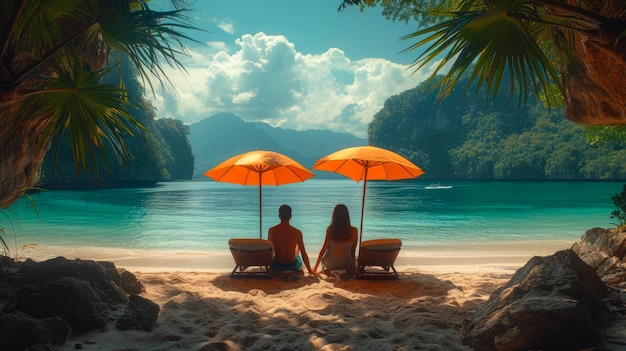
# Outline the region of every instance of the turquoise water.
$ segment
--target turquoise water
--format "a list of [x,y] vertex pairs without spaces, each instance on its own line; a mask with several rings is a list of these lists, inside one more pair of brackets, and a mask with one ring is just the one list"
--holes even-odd
[[[259,188],[205,181],[164,183],[150,188],[109,189],[98,191],[49,191],[31,195],[37,212],[26,198],[14,204],[1,220],[7,232],[4,237],[13,249],[26,244],[34,243],[40,246],[103,247],[136,250],[227,251],[226,241],[233,237],[259,238]],[[384,237],[397,237],[403,241],[403,253],[427,248],[502,242],[557,240],[574,243],[588,229],[595,227],[614,227],[610,212],[615,209],[610,197],[622,191],[622,182],[449,182],[451,189],[427,190],[425,181],[368,182],[364,212],[363,240]],[[267,229],[278,222],[277,208],[286,202],[293,207],[292,224],[303,231],[309,252],[318,253],[335,204],[344,202],[349,208],[353,225],[359,228],[363,184],[346,179],[328,180],[314,180],[277,187],[263,187],[262,235],[266,238]]]

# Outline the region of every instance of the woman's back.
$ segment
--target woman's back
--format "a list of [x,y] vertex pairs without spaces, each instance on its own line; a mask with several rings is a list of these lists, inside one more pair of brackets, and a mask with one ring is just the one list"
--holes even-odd
[[344,270],[349,272],[354,271],[355,263],[355,253],[358,236],[358,231],[356,227],[351,226],[350,219],[347,207],[342,204],[337,204],[334,209],[330,224],[326,230],[325,240],[319,255],[315,268],[316,270],[320,261],[326,270]]
[[336,242],[332,239],[329,244],[328,250],[322,259],[322,263],[327,270],[344,270],[348,271],[354,269],[354,258],[351,252],[354,244],[355,244],[355,240],[350,240],[342,242]]

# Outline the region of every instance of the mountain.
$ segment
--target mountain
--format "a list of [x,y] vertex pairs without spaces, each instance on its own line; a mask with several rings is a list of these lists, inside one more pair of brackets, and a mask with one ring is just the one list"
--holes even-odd
[[[197,123],[190,125],[189,141],[195,158],[195,163],[193,179],[208,179],[202,175],[207,170],[232,156],[249,151],[259,149],[274,151],[290,157],[310,169],[317,159],[340,149],[353,146],[366,145],[366,140],[347,133],[338,133],[326,130],[312,130],[298,131],[291,129],[275,128],[265,123],[253,122],[246,122],[236,115],[231,113],[218,113]],[[325,177],[320,171],[317,176]]]
[[[440,98],[438,89],[434,89],[425,82],[414,88],[388,98],[380,111],[375,114],[368,127],[368,141],[377,146],[398,152],[427,172],[421,179],[445,180],[626,180],[626,150],[624,140],[610,135],[619,135],[617,130],[595,129],[584,128],[564,118],[564,109],[555,107],[547,108],[542,100],[532,96],[525,97],[519,103],[517,93],[501,89],[496,100],[486,104],[490,93],[485,87],[469,86],[470,77],[462,76],[457,86],[467,88],[474,94],[467,94],[464,88],[452,90],[444,100]],[[506,74],[501,86],[512,86]],[[591,143],[595,132],[600,137],[599,142]]]

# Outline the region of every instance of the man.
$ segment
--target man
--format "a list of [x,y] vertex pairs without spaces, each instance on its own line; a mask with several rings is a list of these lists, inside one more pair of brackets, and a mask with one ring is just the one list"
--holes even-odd
[[274,267],[279,270],[292,270],[301,271],[303,262],[311,276],[315,274],[310,266],[309,259],[304,245],[302,232],[298,229],[290,225],[290,220],[292,216],[292,211],[290,206],[285,204],[280,206],[279,213],[280,223],[270,228],[268,232],[268,238],[273,244],[275,252]]

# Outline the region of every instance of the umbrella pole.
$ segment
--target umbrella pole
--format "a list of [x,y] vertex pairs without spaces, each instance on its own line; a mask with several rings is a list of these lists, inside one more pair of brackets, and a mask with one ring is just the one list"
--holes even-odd
[[259,231],[260,239],[262,239],[262,173],[259,173],[259,204],[260,220]]
[[362,199],[362,206],[360,223],[359,240],[359,246],[362,240],[363,222],[364,210],[364,206],[366,190],[367,180],[367,173],[368,169],[366,167],[365,169],[365,173],[363,190]]

